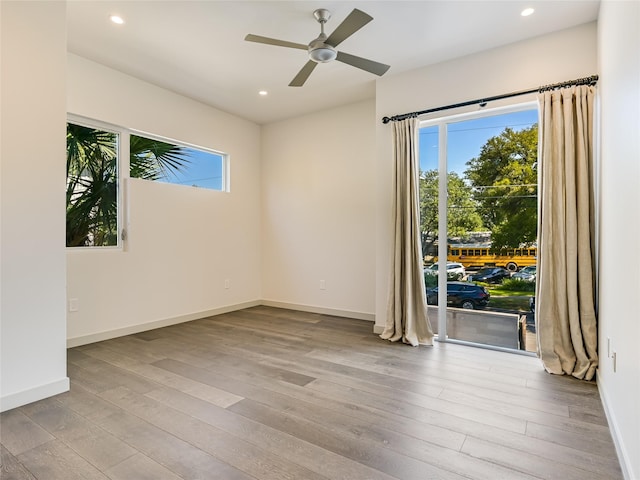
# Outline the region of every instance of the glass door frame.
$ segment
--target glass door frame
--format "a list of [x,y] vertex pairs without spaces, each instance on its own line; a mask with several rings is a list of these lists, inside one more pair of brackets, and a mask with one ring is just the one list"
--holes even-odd
[[[437,307],[438,315],[437,321],[438,333],[434,340],[440,342],[463,343],[485,348],[498,349],[502,348],[456,340],[447,338],[447,261],[443,262],[439,259],[447,259],[448,247],[447,223],[448,219],[448,188],[447,176],[448,172],[447,151],[447,128],[449,124],[486,117],[528,110],[539,109],[537,100],[520,103],[488,109],[481,107],[480,110],[419,121],[419,129],[438,126],[438,241],[438,303]],[[444,242],[439,241],[444,231]]]

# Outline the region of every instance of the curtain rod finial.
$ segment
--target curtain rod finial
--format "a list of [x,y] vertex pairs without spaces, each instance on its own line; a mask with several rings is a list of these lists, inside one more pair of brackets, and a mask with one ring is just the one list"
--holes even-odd
[[389,123],[391,119],[390,118],[385,116],[382,120],[383,124],[385,124]]

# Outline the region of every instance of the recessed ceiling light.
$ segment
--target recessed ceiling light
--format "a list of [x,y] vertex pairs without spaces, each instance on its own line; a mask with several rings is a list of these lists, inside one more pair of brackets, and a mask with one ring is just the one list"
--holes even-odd
[[259,91],[258,94],[262,96],[266,96],[268,93],[267,91],[263,90]]
[[110,18],[111,21],[116,24],[120,25],[124,24],[124,21],[122,17],[116,15],[112,15]]
[[535,10],[532,8],[526,8],[521,12],[521,16],[525,17],[533,14]]

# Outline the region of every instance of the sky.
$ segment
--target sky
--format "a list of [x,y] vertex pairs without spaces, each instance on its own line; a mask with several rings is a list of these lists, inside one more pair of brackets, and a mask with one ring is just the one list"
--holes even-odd
[[[452,123],[448,125],[447,139],[448,171],[456,171],[461,177],[466,169],[466,162],[477,156],[488,139],[498,135],[508,126],[515,130],[520,130],[530,126],[538,121],[538,109],[529,110],[480,118],[478,119]],[[438,169],[438,126],[420,128],[419,146],[420,166],[421,170]]]
[[169,183],[193,186],[217,190],[222,190],[223,186],[223,156],[218,154],[185,147],[186,152],[189,156],[190,162],[185,170],[176,175],[171,174],[169,178],[160,181],[164,181]]

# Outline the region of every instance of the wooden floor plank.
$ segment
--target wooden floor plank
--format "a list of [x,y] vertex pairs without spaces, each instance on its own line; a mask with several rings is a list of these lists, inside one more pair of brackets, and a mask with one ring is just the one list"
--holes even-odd
[[244,398],[220,389],[200,383],[157,367],[153,365],[126,358],[122,355],[114,352],[108,348],[89,350],[88,355],[92,356],[158,383],[167,386],[180,390],[207,401],[217,406],[226,407]]
[[33,448],[17,456],[17,458],[37,479],[94,480],[107,480],[108,478],[105,474],[93,466],[60,440],[53,440]]
[[161,465],[142,454],[139,453],[110,468],[106,472],[110,479],[115,480],[129,480],[133,478],[137,480],[180,480],[180,477]]
[[170,408],[148,397],[144,397],[123,387],[103,393],[104,397],[113,402],[124,407],[132,413],[157,427],[185,440],[191,444],[242,471],[257,478],[267,480],[280,480],[306,478],[312,480],[326,480],[326,477],[316,474],[307,469],[268,452],[208,424]]
[[4,446],[0,444],[0,478],[6,480],[36,480],[36,478],[28,471],[26,467],[15,458]]
[[17,409],[0,414],[0,439],[3,445],[12,455],[16,456],[42,444],[52,441],[56,438]]
[[196,480],[210,478],[218,478],[226,480],[248,480],[253,478],[221,460],[186,441],[133,415],[128,413],[116,415],[112,414],[99,420],[101,427],[122,439],[140,452],[184,478]]
[[166,388],[160,390],[149,392],[147,396],[214,426],[266,450],[298,464],[310,470],[335,480],[344,479],[366,478],[372,480],[389,480],[394,478],[303,440],[237,414],[227,409],[217,407],[179,391]]
[[471,408],[438,399],[424,396],[424,405],[416,406],[403,402],[384,398],[354,389],[346,390],[343,386],[320,380],[308,385],[309,388],[335,395],[340,394],[354,402],[358,401],[369,406],[412,418],[421,419],[436,414],[445,414],[481,424],[519,433],[524,433],[526,426],[526,421],[520,418],[493,412],[478,408]]
[[603,474],[591,469],[589,464],[583,464],[584,469],[570,465],[542,456],[534,455],[524,451],[511,448],[475,438],[469,437],[463,447],[462,451],[472,456],[496,463],[513,470],[538,476],[547,479],[580,480],[603,480]]
[[342,443],[350,441],[356,441],[371,448],[380,448],[387,449],[426,463],[431,466],[461,475],[469,471],[474,471],[474,478],[479,479],[494,480],[498,478],[531,478],[527,476],[516,475],[513,471],[485,462],[479,461],[460,454],[456,449],[444,448],[433,443],[417,439],[395,431],[395,428],[383,428],[347,415],[339,414],[331,409],[304,403],[297,404],[293,403],[280,404],[272,401],[269,406],[276,411],[286,412],[287,417],[293,417],[298,421],[304,421],[308,428],[315,431],[323,430],[336,437],[340,438]]
[[246,417],[307,441],[338,454],[401,479],[460,479],[465,477],[454,474],[387,449],[376,447],[365,442],[352,440],[338,433],[329,431],[314,424],[298,417],[293,417],[252,400],[246,399],[231,406],[230,410]]
[[59,440],[71,448],[83,458],[102,472],[134,455],[137,451],[78,414],[65,407],[60,402],[49,400],[34,403],[20,409],[36,423],[46,429]]
[[546,425],[542,425],[528,421],[526,435],[533,438],[546,441],[555,444],[573,448],[584,452],[589,455],[597,456],[609,459],[612,465],[617,465],[616,454],[611,437],[608,435],[603,439],[593,435],[585,435],[572,432]]

